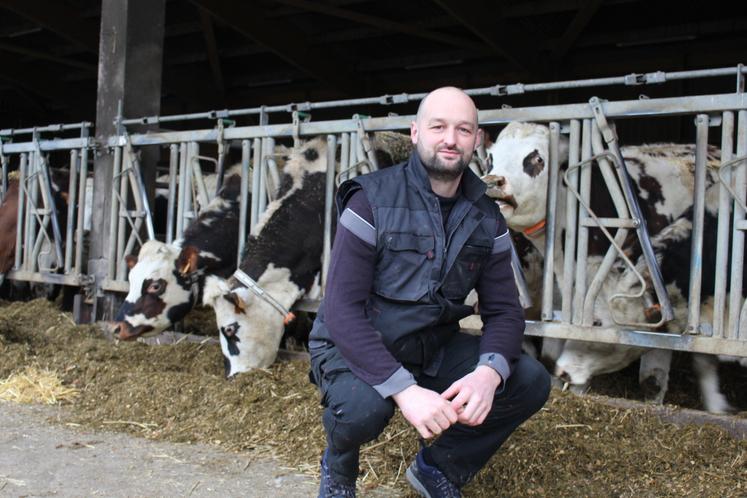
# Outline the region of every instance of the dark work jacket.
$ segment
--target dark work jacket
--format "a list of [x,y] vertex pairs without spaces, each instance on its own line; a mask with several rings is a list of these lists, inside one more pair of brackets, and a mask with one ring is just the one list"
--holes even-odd
[[[344,182],[337,191],[337,213],[343,213],[348,199],[361,188],[372,208],[375,229],[371,229],[371,241],[376,247],[377,254],[372,293],[366,305],[366,312],[373,325],[381,334],[383,342],[396,359],[409,367],[425,367],[442,344],[459,329],[459,320],[473,313],[473,308],[462,303],[473,288],[493,250],[499,213],[497,205],[484,195],[487,186],[470,170],[466,169],[462,178],[462,193],[450,212],[445,231],[438,199],[431,189],[429,178],[416,153],[407,162]],[[323,305],[315,321],[310,340],[332,340],[324,323]]]

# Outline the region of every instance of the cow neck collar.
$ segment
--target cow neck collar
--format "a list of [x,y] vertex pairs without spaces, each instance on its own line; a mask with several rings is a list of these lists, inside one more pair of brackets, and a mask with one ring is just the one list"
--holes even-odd
[[295,314],[284,306],[265,290],[253,279],[241,269],[237,269],[232,276],[245,287],[249,289],[260,298],[269,304],[284,317],[283,325],[287,325],[295,319]]
[[530,238],[535,238],[541,235],[545,232],[546,224],[546,219],[544,219],[532,226],[527,228],[522,233],[526,236]]

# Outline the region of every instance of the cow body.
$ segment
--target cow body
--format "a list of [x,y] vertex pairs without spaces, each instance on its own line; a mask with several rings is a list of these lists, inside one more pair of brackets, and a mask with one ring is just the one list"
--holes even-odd
[[[280,197],[269,205],[247,240],[240,269],[259,284],[262,289],[286,309],[312,288],[317,288],[323,246],[325,193],[327,162],[327,141],[317,137],[292,150],[285,165],[286,181]],[[252,368],[269,366],[274,360],[283,334],[285,315],[244,287],[234,278],[224,281],[211,277],[206,284],[205,302],[215,308],[226,373],[229,377]],[[376,133],[373,144],[379,166],[384,167],[405,160],[413,148],[408,136],[394,133]]]
[[[665,326],[671,330],[682,331],[686,325],[689,276],[685,269],[689,268],[692,221],[692,205],[694,182],[694,145],[654,144],[621,149],[642,213],[645,218],[675,312],[675,319]],[[528,123],[512,123],[504,129],[490,150],[493,166],[489,178],[491,195],[497,199],[510,227],[525,232],[544,220],[546,211],[547,171],[550,132],[545,126]],[[641,382],[650,388],[649,397],[662,402],[666,388],[670,351],[651,351],[631,346],[575,341],[545,341],[560,355],[554,358],[556,374],[582,389],[593,376],[622,369],[645,353],[642,361]],[[606,278],[595,302],[593,325],[613,326],[617,323],[639,323],[644,321],[645,307],[641,299],[609,299],[617,293],[633,293],[641,287],[630,268],[618,260]],[[565,214],[567,188],[560,182],[558,192],[554,271],[560,287],[569,276],[563,275]],[[718,184],[715,171],[709,169],[706,179],[705,244],[715,242]],[[587,275],[592,278],[610,244],[599,229],[591,229]],[[713,412],[723,412],[731,408],[711,381],[702,391],[706,409]],[[592,189],[591,207],[599,217],[616,216],[605,189]],[[713,258],[715,251],[706,247],[704,251],[703,297],[713,296]],[[633,261],[641,254],[631,233],[621,244]],[[707,367],[714,358],[698,356],[695,370],[706,372],[701,378],[707,377]],[[718,149],[709,147],[708,165],[718,167],[720,156]],[[544,234],[529,239],[544,253]],[[567,146],[561,142],[561,163],[567,160]],[[708,300],[704,298],[703,317],[708,315]]]

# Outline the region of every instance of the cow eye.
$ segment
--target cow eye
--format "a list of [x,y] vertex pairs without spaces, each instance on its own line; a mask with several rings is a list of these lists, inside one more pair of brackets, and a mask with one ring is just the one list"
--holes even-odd
[[156,293],[160,291],[161,289],[161,283],[159,282],[154,282],[149,285],[148,290],[149,293]]

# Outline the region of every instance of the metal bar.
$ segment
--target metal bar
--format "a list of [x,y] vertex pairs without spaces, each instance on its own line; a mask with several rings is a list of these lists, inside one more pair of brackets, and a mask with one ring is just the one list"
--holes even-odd
[[[142,246],[143,243],[140,237],[140,231],[142,227],[144,219],[147,220],[149,215],[143,202],[143,197],[138,195],[134,195],[137,189],[143,187],[134,173],[136,168],[132,168],[131,174],[127,175],[133,194],[136,215],[133,223],[129,215],[126,220],[130,224],[131,230],[119,264],[121,265],[122,279],[124,279],[126,274],[126,264],[124,256],[132,253],[134,249],[134,245],[136,241]],[[134,164],[135,167],[140,167]],[[153,238],[148,240],[155,240]]]
[[199,150],[199,143],[194,142],[189,145],[191,145],[193,152],[191,160],[192,181],[196,188],[197,196],[197,200],[196,205],[200,205],[198,209],[195,205],[196,216],[203,209],[204,209],[211,200],[210,193],[206,187],[200,161]]
[[237,260],[237,267],[241,262],[246,239],[247,214],[249,206],[249,186],[251,178],[249,174],[250,168],[251,144],[249,140],[242,140],[242,152],[241,169],[242,173],[240,197],[239,228],[239,238]]
[[184,229],[186,198],[188,194],[186,187],[186,180],[188,172],[187,151],[188,143],[181,143],[179,150],[179,177],[177,201],[177,209],[176,228],[175,239],[181,239]]
[[[717,274],[726,275],[726,270],[728,263],[730,210],[730,195],[725,186],[719,185],[719,203],[717,237],[716,264],[715,270]],[[726,278],[715,278],[713,320],[713,336],[725,338],[724,313],[726,305]],[[722,118],[721,164],[730,161],[733,156],[733,146],[734,116],[733,112],[724,112]],[[731,173],[725,171],[727,184],[731,182]]]
[[18,188],[19,188],[18,208],[16,230],[15,260],[14,269],[20,269],[22,265],[23,245],[23,238],[25,223],[24,211],[29,209],[25,201],[25,192],[26,172],[28,168],[28,155],[24,153],[20,156]]
[[179,148],[177,144],[171,144],[169,147],[169,180],[167,206],[166,244],[170,244],[174,241],[175,217],[175,199],[177,199],[177,177],[179,173]]
[[[125,249],[125,241],[127,225],[126,222],[127,211],[129,208],[129,186],[128,177],[133,166],[131,160],[131,156],[126,150],[123,151],[121,172],[119,177],[115,177],[115,184],[117,179],[119,180],[119,196],[120,202],[117,221],[118,227],[118,235],[116,241],[116,245],[117,249],[115,262],[116,274],[116,280],[125,280],[125,267],[124,263]],[[137,194],[133,192],[133,198]]]
[[559,167],[559,149],[560,127],[559,123],[553,121],[550,125],[550,166],[548,173],[545,242],[545,256],[543,272],[542,309],[541,316],[543,321],[548,321],[553,319],[554,260],[555,248],[556,219]]
[[[41,151],[46,151],[69,150],[75,148],[82,148],[90,145],[90,138],[70,138],[68,139],[38,140],[38,146]],[[29,142],[21,142],[4,144],[3,149],[3,153],[13,153],[30,152],[36,149],[36,144],[30,140]]]
[[349,158],[350,164],[345,175],[346,180],[357,176],[358,172],[357,164],[358,162],[358,153],[357,144],[359,140],[357,131],[350,134],[350,141],[349,148],[350,146]]
[[195,142],[190,142],[186,144],[187,155],[185,161],[185,167],[186,171],[185,182],[184,215],[184,221],[183,228],[185,232],[192,219],[196,218],[196,213],[198,209],[197,205],[197,201],[194,194],[193,180],[194,176],[193,169],[193,160],[196,155],[194,147]]
[[351,161],[350,158],[350,147],[351,133],[343,133],[341,143],[341,152],[340,171],[337,182],[338,186],[344,179],[343,172],[349,170]]
[[77,150],[70,150],[70,157],[69,182],[69,190],[67,202],[66,233],[65,243],[64,272],[67,273],[70,271],[72,265],[73,251],[73,240],[75,220],[75,210],[77,198],[77,193],[78,187],[77,176],[79,168]]
[[36,127],[16,129],[4,129],[0,130],[0,136],[17,136],[23,134],[30,134],[50,131],[55,132],[85,128],[89,128],[93,126],[93,124],[89,122],[79,122],[81,123],[59,124],[52,124],[41,127]]
[[266,157],[265,165],[270,181],[267,182],[267,194],[270,201],[276,200],[276,195],[281,182],[277,164],[275,159],[276,155],[275,150],[276,145],[274,137],[267,137],[267,146],[268,154]]
[[[581,324],[587,326],[594,324],[594,310],[597,297],[618,255],[615,247],[610,246],[607,251],[592,280],[588,285],[587,293],[584,300],[582,319]],[[617,246],[621,246],[627,237],[628,230],[624,229],[619,229],[614,236],[614,241]]]
[[519,302],[523,309],[528,309],[532,307],[534,303],[526,281],[519,257],[512,239],[509,235],[509,239],[511,254],[511,265],[519,297]]
[[332,242],[331,238],[334,194],[334,185],[336,166],[336,159],[337,139],[336,135],[327,135],[327,164],[325,190],[325,197],[324,240],[323,251],[321,280],[320,280],[322,292],[326,289],[327,274],[330,260]]
[[40,185],[43,201],[49,214],[53,232],[53,245],[56,259],[56,263],[58,267],[63,265],[62,238],[56,206],[55,199],[52,193],[50,176],[47,163],[43,155],[39,152],[39,171],[41,172],[40,181]]
[[688,324],[687,329],[689,333],[696,334],[700,333],[700,313],[702,278],[702,256],[704,220],[706,168],[708,141],[709,116],[705,114],[698,114],[695,120],[696,126],[696,141],[694,187],[693,220],[691,250],[688,314]]
[[582,226],[590,227],[594,227],[603,226],[613,228],[631,228],[635,229],[638,225],[637,221],[630,219],[606,218],[597,218],[597,221],[590,218],[585,218],[581,223]]
[[[742,275],[744,267],[745,232],[738,229],[738,225],[745,219],[745,212],[742,208],[746,198],[745,186],[747,182],[747,164],[739,164],[732,177],[736,190],[737,197],[734,203],[734,228],[732,232],[732,246],[728,328],[729,332],[728,339],[744,338],[740,321],[740,312],[743,286]],[[747,154],[747,110],[740,110],[738,114],[736,156],[741,157]]]
[[[76,274],[83,273],[82,262],[84,245],[86,211],[88,211],[87,199],[89,192],[87,192],[88,176],[88,147],[83,147],[80,151],[79,155],[80,161],[79,181],[77,221],[75,240],[75,257],[74,270]],[[87,129],[83,129],[83,133],[87,136]],[[89,195],[94,195],[92,190]],[[91,182],[92,187],[94,182]]]
[[116,268],[117,232],[119,216],[119,211],[118,192],[116,179],[118,178],[122,167],[122,147],[115,147],[112,171],[111,199],[109,235],[109,246],[107,266],[107,279],[114,279]]
[[8,188],[8,168],[9,168],[7,156],[3,152],[3,144],[1,139],[0,141],[0,161],[2,168],[2,184],[1,186],[2,190],[0,193],[0,202],[4,201]]
[[[497,85],[464,90],[467,94],[475,96],[485,95],[496,96],[509,94],[620,85],[635,85],[658,84],[665,81],[736,75],[740,70],[743,74],[747,73],[747,67],[728,67],[714,69],[667,72],[658,71],[641,74],[630,74],[622,76],[530,84]],[[122,125],[149,124],[200,119],[213,120],[219,118],[281,112],[289,113],[299,109],[305,111],[338,107],[399,104],[420,100],[427,94],[423,93],[407,94],[402,94],[318,102],[293,103],[284,105],[266,106],[233,110],[216,110],[194,113],[164,116],[147,116],[122,120]],[[1,130],[0,134],[5,134],[6,130]]]
[[[579,222],[577,248],[575,288],[573,307],[574,312],[573,323],[581,323],[582,318],[583,303],[587,287],[587,265],[589,230],[586,224],[589,214],[584,205],[590,205],[591,177],[591,163],[581,170],[580,191],[583,204],[579,208]],[[592,157],[591,133],[592,123],[589,119],[583,120],[581,144],[581,160],[586,161]]]
[[155,240],[155,234],[149,202],[145,184],[142,177],[139,161],[129,141],[127,147],[131,168],[133,197],[136,203],[142,206],[137,210],[143,212],[144,217],[149,240]]
[[35,176],[38,175],[37,152],[31,152],[30,159],[26,179],[26,184],[22,187],[27,189],[27,207],[25,227],[24,259],[23,268],[29,271],[33,271],[31,252],[34,245],[35,235],[35,225],[36,221],[35,217],[35,213],[37,209],[38,192],[38,183]]
[[[568,323],[572,322],[572,298],[574,279],[575,248],[577,227],[578,205],[576,198],[572,195],[566,195],[566,207],[564,258],[561,309],[562,321]],[[568,163],[572,165],[579,162],[580,154],[580,139],[581,129],[579,120],[572,120],[570,124],[569,153]],[[578,175],[575,169],[569,173],[568,178],[573,189],[578,189]]]
[[265,159],[268,154],[267,145],[268,147],[267,138],[262,138],[261,141],[259,171],[260,171],[258,188],[254,190],[259,198],[258,211],[260,215],[265,212],[267,204],[267,199],[268,195],[267,190],[267,173],[265,165]]
[[536,322],[527,322],[525,334],[550,338],[589,341],[649,348],[655,348],[711,354],[727,354],[736,356],[747,357],[747,341],[739,340],[728,340],[698,335],[652,332],[608,327],[588,327],[558,323]]
[[253,159],[252,163],[253,167],[252,174],[252,193],[253,191],[251,206],[251,224],[252,232],[257,224],[260,214],[260,198],[263,193],[259,190],[261,174],[261,139],[256,137],[253,141]]

